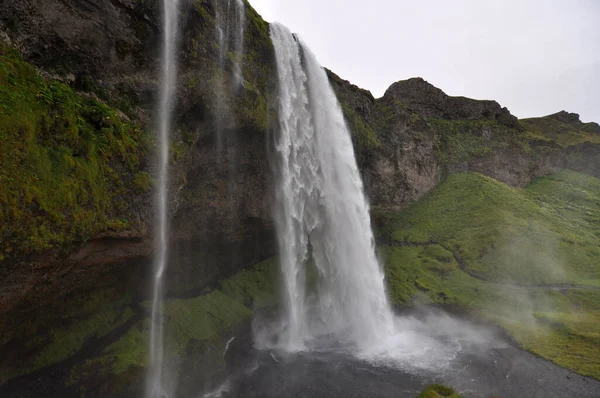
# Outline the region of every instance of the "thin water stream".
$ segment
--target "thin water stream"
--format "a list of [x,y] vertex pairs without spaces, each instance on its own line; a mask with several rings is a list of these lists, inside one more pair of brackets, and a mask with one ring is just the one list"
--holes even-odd
[[158,137],[159,159],[157,192],[156,197],[156,220],[154,273],[150,347],[151,365],[147,378],[146,393],[147,398],[161,397],[168,394],[165,387],[163,303],[164,295],[164,275],[167,268],[168,222],[169,143],[169,139],[172,125],[172,114],[175,95],[177,68],[176,46],[178,31],[179,0],[163,0],[163,33],[160,94],[158,118],[159,131]]
[[[231,112],[228,105],[230,96],[238,91],[243,83],[243,65],[246,24],[246,15],[245,4],[243,0],[216,0],[216,32],[219,49],[218,56],[219,75],[217,81],[215,97],[217,111],[216,118],[217,142],[217,150],[220,155],[231,148],[225,148],[224,130],[227,128],[224,124]],[[226,72],[227,66],[231,64],[232,76],[229,80]]]

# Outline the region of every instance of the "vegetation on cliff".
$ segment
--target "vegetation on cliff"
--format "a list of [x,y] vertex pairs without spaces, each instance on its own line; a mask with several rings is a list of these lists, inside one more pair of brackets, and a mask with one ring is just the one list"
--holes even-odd
[[557,146],[562,148],[587,143],[600,144],[600,126],[596,123],[582,123],[579,119],[579,115],[568,113],[563,111],[549,116],[537,118],[524,119],[520,120],[520,125],[523,127],[528,138],[533,141],[542,142]]
[[[35,68],[24,62],[17,51],[6,43],[0,43],[0,187],[0,259],[14,255],[37,253],[47,249],[63,247],[74,241],[83,241],[106,229],[120,230],[134,226],[138,220],[128,218],[131,198],[148,187],[137,173],[149,144],[149,139],[142,129],[92,95],[80,95],[60,81],[42,77]],[[136,186],[139,192],[132,192],[132,186]]]

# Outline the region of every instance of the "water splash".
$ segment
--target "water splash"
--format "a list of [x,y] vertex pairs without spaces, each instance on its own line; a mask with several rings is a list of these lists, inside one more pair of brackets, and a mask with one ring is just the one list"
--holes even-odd
[[[369,207],[363,192],[363,186],[356,162],[350,134],[346,126],[341,108],[325,73],[310,50],[305,46],[282,25],[272,24],[271,35],[276,55],[279,91],[279,134],[276,140],[278,180],[276,225],[278,232],[285,295],[286,325],[281,340],[284,347],[290,350],[302,349],[310,341],[323,336],[332,336],[338,340],[362,348],[394,334],[393,316],[386,296],[383,273],[376,257],[370,222]],[[306,287],[306,263],[314,263],[318,273],[316,292],[308,294]]]
[[177,67],[176,46],[178,31],[179,0],[163,0],[163,35],[160,96],[159,113],[159,135],[158,139],[159,149],[159,173],[156,203],[156,221],[154,279],[150,346],[151,360],[151,366],[147,378],[146,397],[151,398],[168,396],[165,390],[163,319],[164,274],[167,267],[167,237],[168,227],[167,223],[168,189],[169,172],[168,168],[169,146],[169,137],[171,129],[173,104],[176,84]]

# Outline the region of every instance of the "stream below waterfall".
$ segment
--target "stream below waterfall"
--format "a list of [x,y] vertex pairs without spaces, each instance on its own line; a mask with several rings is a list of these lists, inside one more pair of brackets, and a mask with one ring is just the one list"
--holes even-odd
[[[600,381],[579,375],[519,348],[498,329],[447,316],[442,313],[418,318],[404,317],[398,319],[413,323],[412,331],[396,337],[395,346],[397,351],[387,358],[360,358],[326,338],[316,342],[313,348],[293,353],[265,348],[251,350],[245,354],[245,365],[237,367],[218,388],[204,395],[205,398],[256,397],[329,397],[377,397],[414,398],[427,386],[435,383],[449,385],[465,398],[485,397],[520,398],[597,398],[600,394]],[[228,352],[229,362],[239,365],[240,355]],[[418,331],[419,326],[432,328],[430,332]],[[253,340],[246,336],[246,343]]]

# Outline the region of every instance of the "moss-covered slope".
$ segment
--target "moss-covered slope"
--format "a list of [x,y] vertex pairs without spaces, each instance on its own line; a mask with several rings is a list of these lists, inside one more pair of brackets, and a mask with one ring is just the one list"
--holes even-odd
[[566,147],[586,143],[600,144],[600,126],[596,123],[584,123],[579,120],[579,115],[563,111],[558,113],[544,117],[525,119],[520,120],[520,124],[524,129],[527,136],[532,140],[537,140],[560,146],[561,147]]
[[430,302],[458,306],[503,326],[523,347],[583,374],[600,378],[600,314],[597,301],[600,297],[600,207],[600,180],[586,175],[566,171],[538,179],[524,189],[514,188],[479,174],[459,174],[451,176],[423,200],[400,213],[378,215],[379,233],[392,301],[401,306],[417,302]]
[[7,44],[0,43],[0,187],[0,261],[14,254],[26,255],[83,241],[106,229],[118,230],[139,227],[140,220],[132,218],[131,207],[150,187],[149,177],[139,170],[149,145],[149,138],[140,127],[92,95],[78,95],[67,85],[59,81],[42,77],[35,68],[24,62],[18,52]]
[[[99,289],[88,294],[81,300],[56,311],[54,318],[59,321],[51,330],[39,330],[35,339],[24,341],[26,355],[18,360],[5,356],[0,362],[0,394],[28,391],[24,384],[31,383],[31,394],[38,394],[48,385],[65,395],[94,393],[91,396],[120,396],[139,392],[143,385],[143,377],[149,363],[150,303],[124,294],[119,301],[113,299],[119,293],[109,289]],[[275,308],[278,302],[278,269],[276,259],[269,259],[220,282],[218,286],[197,297],[166,300],[164,310],[167,360],[181,383],[181,389],[186,387],[184,378],[189,376],[191,385],[197,386],[199,373],[207,381],[220,372],[224,371],[226,366],[224,354],[226,342],[242,328],[246,327],[254,311]],[[187,371],[178,376],[181,368]]]

